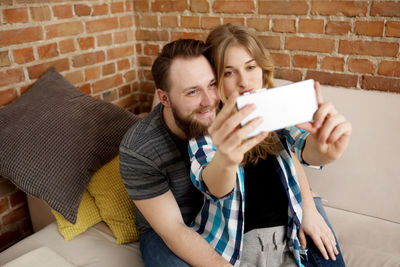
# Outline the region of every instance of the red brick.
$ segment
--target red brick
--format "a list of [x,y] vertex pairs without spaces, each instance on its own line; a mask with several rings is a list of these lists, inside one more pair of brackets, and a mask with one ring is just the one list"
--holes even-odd
[[137,61],[138,66],[145,67],[150,67],[152,66],[152,62],[153,62],[152,58],[148,56],[139,56],[137,59],[138,63]]
[[171,39],[173,40],[182,39],[180,38],[187,39],[193,39],[205,41],[207,37],[207,33],[203,32],[173,32],[172,35]]
[[63,54],[75,51],[76,50],[75,47],[74,40],[72,39],[68,39],[66,40],[60,41],[59,46],[60,48],[60,52]]
[[334,86],[353,87],[357,87],[358,80],[358,76],[354,75],[345,74],[333,73],[322,72],[320,71],[308,70],[305,79],[313,79],[320,82],[322,84],[332,85]]
[[26,194],[21,191],[22,190],[18,190],[10,196],[10,199],[11,207],[13,207],[13,208],[21,204],[26,203]]
[[398,53],[399,47],[398,43],[383,42],[375,41],[355,41],[339,40],[339,53],[344,54],[366,55],[373,56],[379,56],[396,57]]
[[43,59],[55,57],[59,55],[57,44],[58,43],[50,43],[52,44],[48,44],[41,46],[40,45],[37,49],[39,57],[39,59]]
[[144,50],[144,54],[147,55],[154,56],[158,55],[158,54],[160,50],[159,45],[155,45],[147,44],[149,45],[145,45]]
[[113,2],[115,3],[111,3],[111,13],[113,14],[120,13],[124,12],[124,3],[122,2]]
[[7,9],[3,10],[3,16],[5,20],[6,23],[11,23],[28,22],[28,13],[26,8],[16,8],[12,9]]
[[393,37],[400,37],[400,22],[387,22],[386,25],[386,36]]
[[[0,90],[0,106],[2,106],[6,105],[10,103],[18,97],[17,95],[17,91],[14,89],[10,89],[6,90]],[[0,75],[1,77],[1,72]]]
[[70,83],[75,85],[80,83],[84,82],[84,78],[83,71],[81,70],[77,71],[71,72],[65,74],[65,77]]
[[41,6],[39,7],[31,7],[30,10],[31,16],[34,22],[35,21],[47,21],[51,20],[51,12],[49,7],[47,6]]
[[97,66],[93,67],[85,69],[85,79],[86,81],[98,79],[99,78],[101,73],[101,69],[100,66]]
[[353,58],[355,59],[350,59],[348,63],[348,67],[349,71],[353,72],[362,73],[373,74],[375,70],[375,66],[370,60],[366,59],[361,59]]
[[273,61],[275,66],[290,66],[290,56],[289,54],[277,53],[270,53],[270,55]]
[[98,93],[108,89],[116,87],[122,84],[122,76],[121,74],[117,74],[117,75],[107,78],[101,80],[94,83],[93,86],[93,93]]
[[244,25],[245,23],[245,22],[244,18],[240,18],[224,17],[223,20],[223,24],[227,24],[229,23],[235,25]]
[[149,0],[136,0],[134,1],[133,2],[133,7],[134,11],[139,12],[143,12],[150,11],[150,5]]
[[114,40],[114,44],[119,44],[128,42],[133,41],[133,31],[129,30],[131,31],[115,32],[113,35]]
[[213,3],[212,7],[215,12],[220,13],[254,13],[255,9],[255,4],[253,0],[239,0],[233,1],[219,0],[215,0]]
[[14,184],[13,184],[8,180],[1,182],[0,191],[0,196],[5,196],[9,194],[18,190],[15,186]]
[[308,6],[307,1],[263,1],[259,0],[259,13],[261,14],[278,15],[306,15],[308,12]]
[[119,97],[123,97],[131,93],[131,87],[130,85],[127,85],[123,86],[119,88],[118,89],[118,95]]
[[382,21],[357,21],[355,27],[355,33],[359,35],[374,36],[383,36],[384,26],[384,22]]
[[320,19],[300,19],[299,22],[299,32],[306,33],[315,33],[319,34],[323,33],[324,29],[324,20]]
[[140,20],[140,25],[144,27],[157,27],[158,25],[158,16],[150,15],[143,15]]
[[90,16],[92,12],[92,10],[90,6],[83,4],[75,4],[74,7],[75,14],[80,17],[83,16]]
[[90,36],[92,37],[85,37],[76,39],[78,40],[78,43],[81,50],[87,50],[93,48],[94,48],[94,37]]
[[275,32],[283,32],[292,33],[296,32],[296,22],[295,20],[287,19],[274,19],[273,22],[272,30]]
[[77,87],[80,91],[86,94],[91,94],[91,87],[90,83],[88,83]]
[[27,208],[26,205],[24,205],[14,210],[3,216],[3,225],[5,226],[13,224],[24,219],[25,218],[29,217],[29,213]]
[[1,251],[7,248],[11,245],[18,241],[22,238],[20,233],[19,230],[16,230],[12,229],[14,230],[9,230],[0,234],[0,251]]
[[152,0],[152,11],[155,12],[182,12],[189,8],[186,0]]
[[160,31],[152,31],[142,30],[138,30],[134,33],[136,34],[136,39],[140,41],[169,41],[169,35],[168,31],[164,30]]
[[281,40],[280,36],[271,36],[259,35],[258,38],[266,49],[281,49]]
[[102,75],[105,76],[115,73],[115,63],[108,63],[110,64],[103,65],[102,68]]
[[40,26],[38,27],[33,27],[18,29],[0,31],[0,47],[5,47],[10,45],[21,44],[43,40],[43,35],[41,27]]
[[199,28],[200,24],[200,18],[195,16],[181,16],[181,26],[185,28]]
[[106,19],[102,19],[91,21],[86,22],[86,29],[88,33],[98,32],[110,30],[118,28],[118,18],[104,18]]
[[134,53],[134,49],[132,45],[130,45],[128,46],[119,47],[108,49],[107,52],[107,60],[110,60],[122,57],[132,56]]
[[[164,27],[177,27],[178,25],[177,16],[161,16],[161,26]],[[204,21],[204,18],[203,19]]]
[[75,56],[72,58],[73,66],[75,67],[79,67],[91,65],[101,62],[104,62],[105,60],[105,53],[102,51],[95,51],[97,52],[93,52],[79,55]]
[[56,18],[61,19],[71,18],[73,17],[72,6],[70,5],[56,5],[58,6],[53,6],[53,13]]
[[79,21],[75,21],[71,22],[66,22],[58,24],[48,25],[50,26],[45,26],[46,36],[47,39],[52,39],[58,37],[69,36],[73,36],[82,33],[84,29],[83,24]]
[[352,27],[350,22],[342,21],[328,21],[326,27],[326,32],[327,34],[336,35],[344,35],[349,33],[352,32]]
[[25,80],[25,76],[23,70],[24,69],[8,69],[10,70],[2,71],[0,73],[0,87],[17,83],[21,82]]
[[136,71],[132,70],[130,71],[129,71],[124,74],[124,78],[126,82],[130,82],[136,79]]
[[133,1],[128,1],[124,4],[126,4],[126,11],[129,12],[133,11]]
[[133,17],[130,15],[126,16],[124,16],[119,18],[120,24],[120,28],[125,28],[134,26],[133,25]]
[[317,67],[317,56],[305,55],[294,55],[293,58],[293,66],[296,67],[313,69]]
[[372,4],[370,12],[371,16],[377,16],[396,17],[400,17],[400,2],[398,1],[391,1],[375,2],[375,0]]
[[[0,199],[0,215],[5,211],[9,209],[9,202],[7,197],[4,197]],[[1,95],[1,90],[0,93]]]
[[369,4],[368,1],[312,1],[311,14],[316,15],[328,15],[326,16],[333,15],[338,16],[359,17],[363,17],[367,15],[368,7]]
[[334,48],[334,40],[318,38],[296,37],[287,37],[285,43],[285,48],[291,50],[298,50],[314,52],[320,52],[329,53],[333,52]]
[[383,91],[400,93],[400,79],[392,78],[369,76],[364,75],[362,78],[361,87],[362,89],[375,90]]
[[378,74],[384,75],[387,76],[396,76],[400,77],[400,62],[398,61],[382,61],[379,65],[378,70]]
[[210,9],[209,3],[205,0],[191,0],[190,3],[190,10],[193,12],[199,12],[204,13],[209,12],[209,7]]
[[221,24],[220,18],[218,17],[202,17],[201,22],[201,27],[204,29],[212,29]]
[[48,62],[28,67],[29,79],[34,79],[38,78],[52,66],[55,67],[58,72],[69,70],[69,60],[66,58],[62,59],[61,59],[54,61]]
[[28,47],[28,48],[17,49],[13,50],[14,58],[15,62],[16,62],[19,64],[21,64],[33,61],[35,58],[33,55],[33,51],[32,47]]
[[269,29],[269,19],[259,18],[248,18],[247,21],[247,27],[253,28],[257,30],[258,31],[268,31]]
[[140,89],[142,92],[153,93],[155,92],[155,86],[154,82],[149,82],[145,81],[140,83]]
[[92,15],[95,16],[105,15],[108,14],[108,4],[104,3],[105,4],[98,5],[94,5],[92,8]]
[[132,106],[138,102],[134,99],[133,95],[130,95],[130,96],[123,98],[113,104],[116,104],[118,106],[126,109]]
[[288,80],[295,82],[303,80],[302,79],[302,75],[301,71],[292,69],[286,69],[276,68],[274,72],[274,77],[276,78]]
[[10,66],[11,64],[9,56],[9,51],[2,51],[4,52],[0,52],[0,67]]
[[98,35],[96,38],[97,40],[97,45],[100,46],[108,46],[112,44],[112,37],[111,33],[109,34]]
[[142,48],[142,44],[139,43],[138,45],[138,42],[135,46],[137,55],[138,54],[142,54],[143,49]]
[[123,59],[117,62],[117,67],[119,71],[122,70],[129,69],[130,67],[130,63],[128,59]]
[[321,62],[321,69],[331,70],[336,71],[343,71],[344,69],[344,65],[345,63],[343,58],[333,57],[324,57]]

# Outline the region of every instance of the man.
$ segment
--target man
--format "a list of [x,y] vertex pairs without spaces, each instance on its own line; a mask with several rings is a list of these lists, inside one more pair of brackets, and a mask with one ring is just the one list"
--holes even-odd
[[187,147],[187,137],[193,134],[203,133],[215,118],[217,105],[219,101],[214,74],[208,61],[203,55],[205,47],[203,42],[194,40],[179,40],[166,45],[153,65],[152,72],[157,89],[156,94],[161,103],[148,115],[127,132],[121,144],[120,151],[120,170],[126,187],[137,208],[136,213],[137,226],[140,232],[140,249],[146,266],[188,266],[188,264],[196,266],[231,266],[197,233],[188,227],[201,208],[203,197],[190,181],[190,165]]

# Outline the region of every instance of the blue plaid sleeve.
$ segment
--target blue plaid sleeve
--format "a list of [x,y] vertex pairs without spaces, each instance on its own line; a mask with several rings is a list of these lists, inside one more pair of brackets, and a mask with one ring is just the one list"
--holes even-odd
[[315,166],[311,165],[304,161],[302,157],[302,152],[304,148],[306,141],[306,139],[310,133],[302,129],[293,126],[284,129],[280,132],[284,135],[289,145],[291,151],[296,154],[297,157],[302,165],[316,169],[322,169],[322,166]]

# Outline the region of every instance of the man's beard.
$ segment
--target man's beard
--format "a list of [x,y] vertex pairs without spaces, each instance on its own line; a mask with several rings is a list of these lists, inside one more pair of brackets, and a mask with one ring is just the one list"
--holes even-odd
[[[208,134],[208,128],[211,124],[212,122],[211,120],[209,124],[203,124],[195,120],[195,114],[198,112],[203,112],[201,111],[210,109],[210,107],[200,108],[193,111],[189,116],[185,117],[184,117],[179,114],[178,115],[177,108],[176,109],[174,105],[171,105],[172,112],[177,126],[183,131],[188,139],[206,135]],[[218,103],[217,103],[211,108],[215,109],[215,113],[217,111]]]

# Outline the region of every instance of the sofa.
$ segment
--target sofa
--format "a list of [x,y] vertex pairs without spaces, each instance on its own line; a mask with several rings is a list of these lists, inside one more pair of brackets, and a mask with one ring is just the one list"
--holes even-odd
[[[400,95],[381,92],[357,90],[330,86],[321,86],[324,99],[335,104],[336,108],[352,123],[353,131],[349,147],[339,160],[326,166],[321,170],[305,168],[312,190],[321,197],[331,223],[336,233],[347,266],[362,267],[391,267],[400,266],[400,194],[396,191],[400,190],[400,176],[398,168],[400,142],[397,135],[400,130]],[[144,265],[141,259],[138,241],[117,245],[115,237],[106,223],[102,221],[95,224],[69,241],[65,241],[59,231],[53,214],[47,204],[36,198],[28,196],[28,204],[32,222],[35,233],[0,253],[0,267],[8,262],[8,267],[21,266],[32,266],[32,257],[41,258],[41,263],[35,266],[44,266],[52,256],[44,257],[48,252],[38,251],[43,247],[48,249],[70,266],[133,266],[138,267]],[[276,87],[290,82],[283,80],[276,80]],[[23,265],[24,260],[30,261],[31,265]]]

